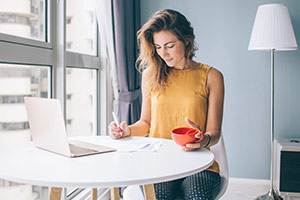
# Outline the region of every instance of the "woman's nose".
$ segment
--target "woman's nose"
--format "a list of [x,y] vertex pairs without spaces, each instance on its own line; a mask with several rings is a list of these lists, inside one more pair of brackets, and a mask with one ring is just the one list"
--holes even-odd
[[165,58],[168,54],[168,52],[166,48],[164,48],[166,47],[162,48],[162,56]]

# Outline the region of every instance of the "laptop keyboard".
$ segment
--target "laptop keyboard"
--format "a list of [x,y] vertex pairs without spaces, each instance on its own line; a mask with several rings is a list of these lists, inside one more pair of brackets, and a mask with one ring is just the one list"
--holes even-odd
[[90,153],[97,152],[97,151],[90,149],[81,147],[71,144],[69,144],[70,149],[71,153],[72,154],[77,155],[86,154]]

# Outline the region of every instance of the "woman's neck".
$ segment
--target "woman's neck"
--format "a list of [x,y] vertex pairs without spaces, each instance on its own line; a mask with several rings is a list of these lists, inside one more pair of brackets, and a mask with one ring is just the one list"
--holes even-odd
[[191,68],[192,68],[198,63],[190,59],[188,60],[186,60],[182,65],[174,66],[174,69],[179,70],[185,70]]

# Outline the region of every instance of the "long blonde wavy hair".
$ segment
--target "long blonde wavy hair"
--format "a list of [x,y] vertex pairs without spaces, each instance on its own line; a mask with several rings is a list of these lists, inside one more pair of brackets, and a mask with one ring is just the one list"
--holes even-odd
[[157,54],[154,43],[153,38],[153,33],[163,31],[169,31],[174,34],[177,38],[179,40],[186,44],[185,49],[185,59],[191,59],[194,57],[196,48],[195,45],[195,37],[193,28],[190,23],[186,18],[186,17],[177,11],[169,9],[166,9],[155,12],[151,18],[147,21],[137,33],[137,37],[138,45],[140,52],[136,62],[138,70],[141,72],[146,68],[149,68],[150,72],[150,76],[151,90],[156,92],[156,90],[160,91],[165,88],[167,82],[167,78],[172,68],[168,67],[162,58]]

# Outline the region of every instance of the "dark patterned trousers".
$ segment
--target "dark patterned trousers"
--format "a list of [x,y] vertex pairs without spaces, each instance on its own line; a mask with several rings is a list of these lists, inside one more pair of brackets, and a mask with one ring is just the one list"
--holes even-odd
[[205,170],[199,173],[180,179],[172,181],[165,182],[154,184],[155,191],[157,200],[174,200],[176,196],[180,196],[183,200],[213,200],[213,195],[219,191],[221,182],[221,176],[217,173]]

